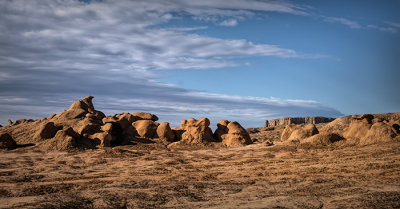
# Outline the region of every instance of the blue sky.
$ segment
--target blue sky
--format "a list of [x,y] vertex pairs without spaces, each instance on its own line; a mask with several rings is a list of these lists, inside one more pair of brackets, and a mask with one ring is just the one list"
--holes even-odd
[[199,1],[182,0],[148,1],[131,0],[113,1],[54,1],[50,0],[24,1],[0,1],[0,123],[5,124],[7,119],[40,118],[67,108],[72,102],[87,95],[93,95],[96,108],[108,114],[123,112],[147,111],[159,115],[161,120],[177,125],[180,120],[190,117],[209,117],[213,124],[222,119],[237,120],[247,127],[262,126],[264,120],[288,116],[326,116],[337,117],[350,114],[391,112],[400,111],[399,81],[400,71],[400,1],[272,1],[250,0],[214,1],[209,0]]

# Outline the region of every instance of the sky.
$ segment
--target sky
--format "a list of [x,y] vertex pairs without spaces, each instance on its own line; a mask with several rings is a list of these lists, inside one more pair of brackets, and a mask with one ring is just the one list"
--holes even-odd
[[61,0],[2,0],[0,4],[0,124],[6,125],[8,119],[32,118],[39,119],[67,109],[71,103],[88,95],[93,95],[95,108],[109,115],[125,112],[149,112],[159,115],[160,121],[167,121],[176,127],[182,119],[208,117],[213,125],[222,119],[239,121],[245,127],[262,127],[265,120],[283,117],[317,116],[336,117],[352,114],[394,112],[400,111],[400,11],[400,1],[392,0],[335,1],[223,0],[99,0],[95,1]]

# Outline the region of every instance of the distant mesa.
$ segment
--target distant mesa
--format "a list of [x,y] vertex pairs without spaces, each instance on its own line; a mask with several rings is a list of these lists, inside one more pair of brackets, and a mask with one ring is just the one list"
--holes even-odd
[[271,121],[266,120],[265,123],[265,127],[284,127],[288,125],[295,124],[312,124],[327,123],[332,121],[336,119],[337,118],[324,117],[318,116],[314,116],[316,117],[288,117],[277,119],[269,120]]

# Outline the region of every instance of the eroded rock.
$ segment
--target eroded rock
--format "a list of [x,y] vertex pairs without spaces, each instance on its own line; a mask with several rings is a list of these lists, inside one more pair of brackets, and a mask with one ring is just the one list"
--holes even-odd
[[0,136],[0,149],[12,149],[16,147],[17,145],[16,143],[10,134],[6,133],[1,133]]

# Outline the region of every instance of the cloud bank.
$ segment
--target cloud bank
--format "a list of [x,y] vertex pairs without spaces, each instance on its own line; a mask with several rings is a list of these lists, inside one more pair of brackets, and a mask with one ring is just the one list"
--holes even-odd
[[206,70],[242,65],[236,58],[255,56],[266,56],[284,58],[295,58],[302,57],[301,53],[274,45],[258,44],[243,39],[231,40],[199,35],[194,31],[208,29],[204,26],[189,28],[167,28],[158,26],[185,15],[204,22],[212,20],[226,26],[235,26],[238,19],[248,18],[258,12],[275,12],[293,15],[309,15],[302,7],[285,2],[273,1],[241,0],[227,1],[200,1],[196,2],[187,0],[153,1],[99,1],[85,2],[70,0],[61,1],[45,0],[31,0],[28,7],[26,0],[1,1],[0,9],[0,121],[4,123],[9,118],[15,119],[29,117],[40,118],[68,107],[70,103],[87,95],[94,95],[97,108],[109,114],[125,111],[148,111],[160,115],[162,120],[168,120],[174,123],[189,116],[207,116],[214,120],[225,119],[245,120],[252,125],[252,120],[260,126],[260,121],[270,117],[314,115],[339,116],[340,112],[317,102],[311,101],[250,97],[216,94],[180,88],[176,86],[154,81],[168,70]]

